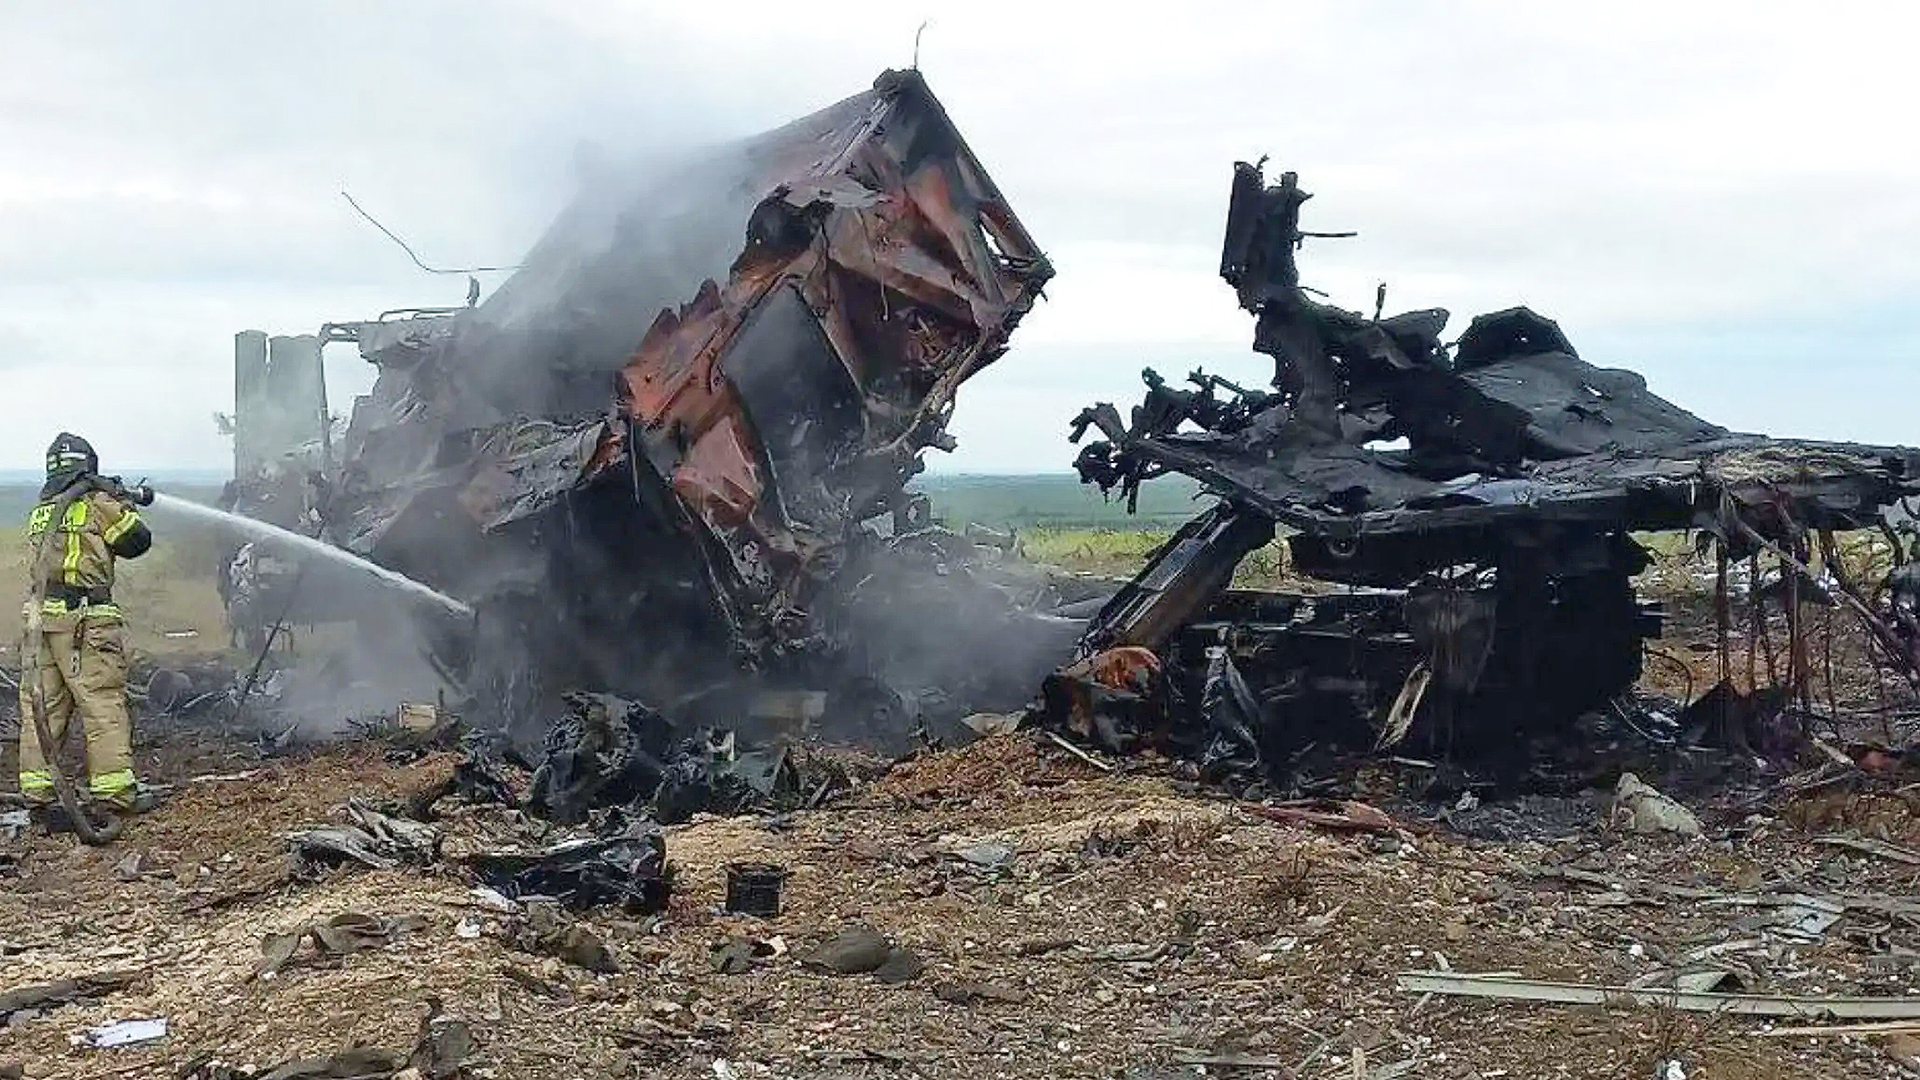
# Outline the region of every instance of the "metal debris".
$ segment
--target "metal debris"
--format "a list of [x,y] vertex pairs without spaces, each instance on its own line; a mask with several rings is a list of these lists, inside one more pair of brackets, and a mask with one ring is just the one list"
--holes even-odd
[[1680,989],[1651,989],[1526,980],[1508,975],[1492,975],[1451,972],[1402,972],[1396,976],[1396,985],[1401,991],[1563,1004],[1596,1005],[1623,1005],[1756,1016],[1815,1018],[1903,1019],[1920,1018],[1920,998],[1814,997],[1700,992]]
[[384,917],[350,911],[338,913],[324,920],[311,921],[289,931],[278,931],[263,935],[260,947],[262,955],[252,974],[256,978],[272,978],[294,961],[302,944],[310,939],[317,955],[336,957],[385,946],[406,932],[420,930],[426,926],[426,919],[416,915]]
[[1251,814],[1281,822],[1311,825],[1332,830],[1390,834],[1400,828],[1389,815],[1371,806],[1353,800],[1305,800],[1291,803],[1250,805],[1244,808]]
[[543,756],[533,774],[527,809],[564,825],[586,821],[589,810],[601,806],[635,806],[650,798],[663,779],[673,731],[664,717],[647,706],[610,695],[570,692],[562,696],[567,712],[547,729]]
[[512,921],[508,933],[508,941],[524,951],[553,956],[595,973],[610,974],[620,971],[620,964],[612,951],[592,929],[563,915],[558,905],[549,899],[529,902],[523,915]]
[[[1119,752],[1149,743],[1234,773],[1282,771],[1303,745],[1324,744],[1377,752],[1396,745],[1513,748],[1515,733],[1563,730],[1582,714],[1608,708],[1640,675],[1644,641],[1660,634],[1664,612],[1636,597],[1631,580],[1649,561],[1636,532],[1697,530],[1730,560],[1770,552],[1791,580],[1840,595],[1909,671],[1915,635],[1862,591],[1811,569],[1813,539],[1880,523],[1882,510],[1920,489],[1920,450],[1773,438],[1730,432],[1653,395],[1637,373],[1588,364],[1553,321],[1521,307],[1476,317],[1452,345],[1441,341],[1449,313],[1435,309],[1372,318],[1315,300],[1295,264],[1305,192],[1292,172],[1268,185],[1259,165],[1240,164],[1234,172],[1220,272],[1256,320],[1253,348],[1274,358],[1272,388],[1250,389],[1196,370],[1181,389],[1147,370],[1147,394],[1127,419],[1109,402],[1086,408],[1073,425],[1081,479],[1133,502],[1141,484],[1174,471],[1198,480],[1219,501],[1173,536],[1097,615],[1045,700],[1048,722]],[[1282,531],[1291,572],[1346,591],[1256,592],[1229,588],[1237,564]],[[1088,667],[1119,650],[1150,650],[1166,686],[1129,685]],[[1806,664],[1796,664],[1788,683],[1803,700]]]
[[764,918],[777,918],[781,909],[781,892],[788,873],[786,867],[765,863],[735,863],[727,866],[727,887],[724,909],[727,913],[748,915]]
[[94,1049],[107,1049],[139,1045],[164,1039],[168,1033],[168,1020],[164,1017],[118,1021],[92,1028],[81,1034],[72,1038],[73,1044]]
[[290,833],[286,839],[300,869],[309,873],[316,868],[355,862],[374,869],[389,869],[405,864],[424,865],[436,859],[441,835],[433,826],[384,814],[356,801],[349,801],[348,813],[354,824],[322,826]]
[[408,1071],[421,1080],[451,1080],[464,1074],[464,1067],[476,1050],[476,1044],[470,1025],[465,1021],[445,1015],[443,1003],[438,996],[430,996],[419,1026],[414,1047],[408,1059]]
[[918,974],[920,962],[909,951],[899,948],[882,933],[865,924],[856,924],[845,929],[802,956],[801,961],[805,966],[843,975],[872,973],[888,981],[898,981]]
[[759,953],[756,943],[746,939],[736,939],[714,945],[711,957],[712,970],[720,974],[741,974],[752,969]]
[[635,914],[662,910],[672,886],[664,838],[656,825],[642,818],[621,824],[610,821],[602,835],[573,839],[536,851],[490,851],[469,856],[466,861],[488,886],[510,899],[551,898],[574,910],[610,903]]
[[566,710],[547,728],[542,755],[534,770],[525,809],[561,824],[581,824],[594,810],[615,809],[648,814],[664,825],[679,824],[698,812],[729,813],[796,810],[832,779],[803,777],[783,745],[741,748],[733,731],[710,726],[688,731],[646,705],[609,694],[570,692],[562,695]]
[[[322,1057],[301,1058],[286,1062],[259,1075],[257,1080],[378,1080],[389,1077],[404,1065],[400,1056],[373,1047],[355,1047]],[[237,1079],[245,1074],[237,1070],[227,1069],[195,1074],[214,1080]]]
[[21,1019],[39,1015],[59,1006],[96,999],[130,986],[142,976],[140,971],[107,971],[0,991],[0,1025],[16,1023]]

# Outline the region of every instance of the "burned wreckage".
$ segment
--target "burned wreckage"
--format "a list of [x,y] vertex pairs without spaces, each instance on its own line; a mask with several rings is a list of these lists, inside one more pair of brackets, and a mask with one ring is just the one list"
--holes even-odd
[[[1125,421],[1110,403],[1087,408],[1074,423],[1081,480],[1132,500],[1140,484],[1170,472],[1197,479],[1219,501],[1176,533],[1093,620],[1071,663],[1047,680],[1044,711],[1053,722],[1117,751],[1159,741],[1224,771],[1273,771],[1314,740],[1378,749],[1403,743],[1441,752],[1469,738],[1513,748],[1616,700],[1640,676],[1644,641],[1661,634],[1663,611],[1637,599],[1631,578],[1648,564],[1635,532],[1689,529],[1718,544],[1723,597],[1727,562],[1766,549],[1805,573],[1814,545],[1838,531],[1879,525],[1882,510],[1920,488],[1920,450],[1778,439],[1726,431],[1650,393],[1639,374],[1588,364],[1552,321],[1522,307],[1477,317],[1451,346],[1440,340],[1449,313],[1436,309],[1369,317],[1313,300],[1296,267],[1304,192],[1291,172],[1269,186],[1259,165],[1238,164],[1233,179],[1220,272],[1256,320],[1254,348],[1276,360],[1272,389],[1247,390],[1197,371],[1183,390],[1146,371],[1147,396]],[[1321,587],[1294,593],[1233,590],[1235,566],[1283,529],[1292,571]],[[1914,626],[1858,606],[1891,655],[1911,658]]]
[[[1085,626],[1052,610],[1075,599],[1023,565],[948,567],[956,537],[930,528],[925,500],[905,492],[926,448],[952,449],[946,425],[962,382],[996,360],[1054,271],[917,72],[885,72],[869,90],[767,133],[635,173],[595,176],[493,295],[462,308],[403,310],[322,327],[317,344],[351,343],[379,372],[343,434],[325,438],[321,537],[459,598],[478,613],[471,624],[433,626],[426,652],[463,692],[479,725],[503,728],[528,756],[604,727],[581,717],[643,718],[634,746],[724,745],[708,728],[837,721],[900,743],[919,725],[1022,704]],[[291,619],[328,619],[329,590],[307,587]],[[970,611],[983,648],[955,648],[956,611]],[[664,715],[675,732],[665,743],[649,725]]]
[[[486,301],[325,325],[315,337],[236,343],[272,360],[269,383],[304,387],[325,343],[352,343],[379,375],[336,437],[324,405],[295,404],[278,463],[253,444],[239,485],[274,489],[283,518],[470,604],[474,622],[432,627],[425,651],[481,727],[503,730],[536,777],[529,800],[570,821],[595,804],[652,797],[667,817],[704,803],[782,802],[804,791],[781,756],[748,752],[794,726],[894,749],[969,714],[1021,712],[1119,752],[1150,743],[1235,770],[1274,773],[1304,743],[1425,744],[1547,730],[1614,700],[1634,682],[1663,613],[1635,595],[1643,530],[1695,530],[1718,541],[1722,564],[1763,548],[1804,568],[1818,538],[1877,522],[1881,509],[1920,488],[1917,451],[1734,434],[1652,395],[1637,374],[1587,364],[1553,322],[1522,308],[1479,317],[1450,345],[1440,309],[1367,317],[1314,300],[1298,275],[1302,192],[1292,174],[1269,186],[1259,166],[1235,167],[1221,271],[1256,320],[1255,348],[1276,360],[1271,388],[1245,389],[1197,371],[1184,390],[1147,371],[1148,396],[1129,418],[1101,403],[1072,423],[1081,479],[1131,500],[1141,484],[1175,471],[1218,497],[1116,592],[1042,570],[936,527],[908,486],[928,448],[951,449],[945,428],[962,382],[998,358],[1054,271],[917,72],[885,72],[871,89],[778,129],[637,174],[596,179]],[[1282,531],[1293,570],[1318,586],[1287,594],[1231,588],[1237,564]],[[339,618],[337,591],[295,581],[281,613],[297,622]],[[1920,623],[1871,613],[1887,651],[1911,658]]]

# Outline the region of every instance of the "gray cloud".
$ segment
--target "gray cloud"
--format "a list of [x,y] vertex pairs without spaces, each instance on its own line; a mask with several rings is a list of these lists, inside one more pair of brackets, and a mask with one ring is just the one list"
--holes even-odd
[[43,344],[35,337],[18,328],[0,324],[0,372],[31,368],[45,363],[48,358],[48,354]]
[[[1655,384],[1724,423],[1826,415],[1821,427],[1897,430],[1906,412],[1894,398],[1812,384],[1771,405],[1753,386],[1701,378],[1703,352],[1746,349],[1765,373],[1811,362],[1843,327],[1857,357],[1890,359],[1912,339],[1864,325],[1920,288],[1920,159],[1898,137],[1920,82],[1904,55],[1905,8],[1879,8],[1871,35],[1844,11],[1762,4],[1613,4],[1195,3],[1158,17],[1088,18],[1072,6],[990,1],[932,12],[921,63],[956,119],[1062,271],[1010,355],[967,390],[957,425],[964,448],[937,468],[1059,467],[1071,453],[1053,434],[1087,400],[1133,394],[1140,364],[1195,358],[1257,372],[1265,362],[1244,352],[1251,326],[1213,274],[1230,162],[1266,153],[1304,176],[1316,225],[1361,230],[1359,239],[1315,245],[1302,260],[1310,280],[1359,307],[1383,278],[1400,306],[1448,305],[1458,315],[1524,301],[1558,317],[1602,361],[1648,364]],[[435,262],[513,262],[566,199],[582,144],[625,158],[762,129],[863,87],[880,68],[907,64],[920,14],[891,4],[668,6],[605,0],[388,0],[47,4],[0,0],[0,30],[15,47],[0,72],[0,314],[0,461],[35,461],[50,415],[37,403],[71,384],[106,385],[146,405],[138,432],[109,436],[144,464],[220,465],[229,453],[206,416],[226,405],[232,332],[248,326],[290,332],[400,304],[456,301],[465,283],[422,275],[337,198],[343,186]],[[336,399],[367,374],[348,359]]]

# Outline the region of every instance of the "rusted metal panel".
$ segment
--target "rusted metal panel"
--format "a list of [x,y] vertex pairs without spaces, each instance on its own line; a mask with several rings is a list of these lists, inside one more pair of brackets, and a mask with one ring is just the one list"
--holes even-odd
[[[762,146],[769,159],[798,165],[771,185],[747,218],[746,244],[723,285],[709,280],[679,312],[662,312],[621,371],[620,412],[635,423],[648,460],[730,556],[747,606],[804,602],[818,580],[817,556],[849,522],[882,511],[917,467],[918,452],[943,442],[945,419],[957,384],[998,356],[1052,271],[915,72],[884,75],[873,89],[799,124],[815,160],[795,147]],[[773,364],[789,401],[754,403],[744,385]]]

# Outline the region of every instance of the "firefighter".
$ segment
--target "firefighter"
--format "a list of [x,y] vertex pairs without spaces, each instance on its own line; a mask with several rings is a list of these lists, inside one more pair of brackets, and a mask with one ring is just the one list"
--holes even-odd
[[[27,524],[29,561],[33,592],[40,596],[39,634],[31,633],[33,611],[22,612],[29,619],[28,650],[38,650],[31,668],[23,652],[20,704],[19,774],[21,793],[30,804],[45,808],[54,800],[54,784],[33,719],[33,680],[37,680],[47,728],[57,751],[75,712],[84,724],[89,795],[95,804],[114,811],[139,810],[139,791],[132,760],[130,722],[125,693],[128,659],[123,616],[112,597],[116,558],[137,558],[149,549],[153,538],[132,504],[152,500],[145,488],[126,489],[117,479],[99,476],[97,454],[83,438],[62,432],[47,449],[45,483]],[[64,512],[57,508],[64,495],[68,497]]]

